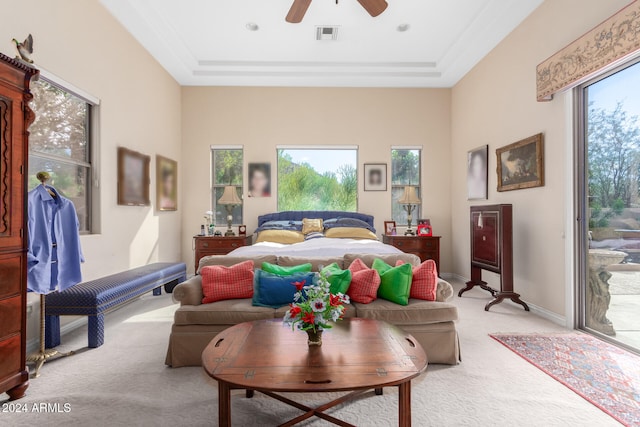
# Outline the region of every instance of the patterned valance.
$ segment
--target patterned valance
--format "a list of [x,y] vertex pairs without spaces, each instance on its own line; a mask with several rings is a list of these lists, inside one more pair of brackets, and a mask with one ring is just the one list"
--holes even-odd
[[586,80],[598,72],[640,51],[640,1],[636,0],[614,15],[587,33],[537,66],[537,101],[550,101],[554,94],[560,91],[577,85]]

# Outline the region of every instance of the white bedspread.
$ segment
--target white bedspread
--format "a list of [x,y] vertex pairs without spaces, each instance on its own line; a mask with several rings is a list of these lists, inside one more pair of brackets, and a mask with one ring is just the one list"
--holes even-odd
[[340,257],[352,253],[383,254],[395,254],[403,252],[392,246],[385,244],[379,241],[371,240],[341,239],[333,238],[318,238],[295,244],[283,244],[268,242],[263,242],[248,246],[238,248],[229,253],[229,255],[238,256],[244,256],[267,255],[271,254],[285,256],[328,257]]

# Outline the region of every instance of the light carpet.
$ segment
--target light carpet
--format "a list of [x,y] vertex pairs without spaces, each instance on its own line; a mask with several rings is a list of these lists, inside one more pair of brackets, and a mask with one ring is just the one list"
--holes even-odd
[[540,369],[606,412],[627,426],[640,426],[640,357],[584,333],[576,332],[574,333],[540,334],[490,334],[493,338]]
[[[175,306],[169,294],[157,297],[146,295],[106,317],[105,345],[97,349],[81,350],[87,345],[86,326],[63,336],[61,350],[80,350],[79,354],[44,364],[40,378],[32,380],[26,397],[16,402],[27,411],[18,413],[0,412],[1,426],[217,426],[217,386],[199,367],[171,369],[163,364]],[[486,292],[475,289],[452,301],[460,308],[458,325],[463,361],[457,366],[430,365],[426,374],[413,381],[412,398],[413,426],[614,426],[620,424],[611,417],[489,337],[489,332],[508,329],[523,333],[564,331],[561,327],[538,317],[509,302],[501,303],[485,313],[484,306],[492,297]],[[388,388],[383,396],[369,395],[331,411],[333,415],[360,426],[397,426],[397,389]],[[233,426],[274,426],[300,413],[259,393],[252,399],[244,399],[242,391],[236,391],[232,400]],[[293,397],[308,404],[329,400],[327,395],[296,395]],[[60,413],[34,413],[34,405],[47,404],[51,410],[59,403]],[[305,426],[328,426],[327,422],[315,419],[300,425]],[[453,282],[457,292],[463,282]]]

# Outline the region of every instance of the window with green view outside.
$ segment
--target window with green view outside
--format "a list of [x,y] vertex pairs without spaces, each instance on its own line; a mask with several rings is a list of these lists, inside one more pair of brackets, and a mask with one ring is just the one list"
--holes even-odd
[[[407,225],[407,211],[397,202],[403,194],[405,185],[415,186],[417,194],[421,199],[421,189],[420,185],[421,181],[420,173],[421,169],[421,149],[397,149],[393,148],[391,152],[392,161],[391,165],[392,183],[392,217],[399,227]],[[413,226],[417,225],[417,219],[421,218],[421,206],[417,205],[412,213]]]
[[[214,220],[216,225],[227,225],[227,213],[226,206],[218,204],[217,201],[222,197],[225,186],[231,185],[235,187],[239,198],[242,198],[243,192],[243,152],[242,148],[220,148],[212,147],[212,210],[214,213]],[[243,214],[242,205],[232,207],[233,224],[243,224]]]
[[32,83],[31,88],[33,99],[30,105],[36,117],[30,128],[28,185],[29,191],[41,183],[36,178],[37,172],[46,171],[52,176],[48,182],[63,196],[71,200],[77,211],[81,233],[89,233],[91,229],[91,178],[92,174],[91,153],[91,115],[93,106],[90,102],[51,82],[44,78]]
[[296,148],[294,149],[277,149],[278,163],[277,167],[278,197],[278,210],[282,211],[291,210],[326,210],[357,211],[357,148],[346,148],[308,149]]

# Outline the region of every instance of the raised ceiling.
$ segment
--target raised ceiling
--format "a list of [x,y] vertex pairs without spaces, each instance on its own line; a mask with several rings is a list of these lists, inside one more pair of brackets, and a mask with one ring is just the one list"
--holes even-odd
[[[360,87],[452,87],[544,0],[387,0],[390,6],[379,16],[373,19],[356,0],[313,0],[301,24],[291,24],[284,21],[293,0],[100,0],[103,4],[181,85],[224,86],[309,86]],[[338,27],[336,40],[317,40],[317,27]]]

